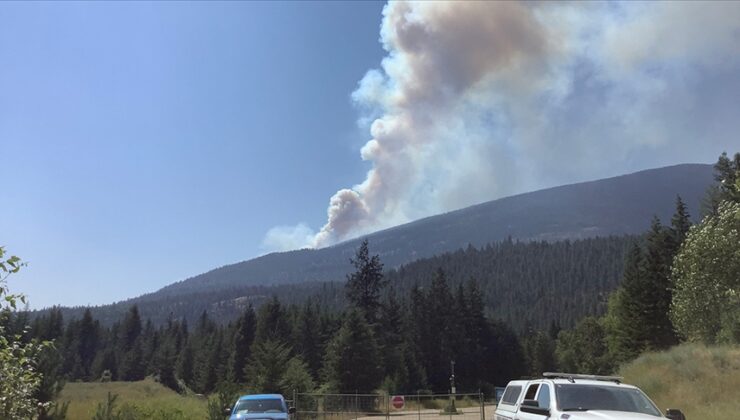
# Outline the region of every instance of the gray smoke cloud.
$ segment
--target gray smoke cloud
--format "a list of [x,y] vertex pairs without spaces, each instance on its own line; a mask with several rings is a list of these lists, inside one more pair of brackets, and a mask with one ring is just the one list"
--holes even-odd
[[330,200],[327,223],[304,245],[322,247],[368,232],[513,193],[652,167],[689,161],[712,161],[723,149],[736,149],[740,106],[740,3],[638,2],[621,3],[479,2],[392,2],[384,8],[380,37],[387,54],[380,67],[367,73],[352,96],[372,137],[361,150],[361,158],[373,164],[365,180],[349,189],[339,190]]

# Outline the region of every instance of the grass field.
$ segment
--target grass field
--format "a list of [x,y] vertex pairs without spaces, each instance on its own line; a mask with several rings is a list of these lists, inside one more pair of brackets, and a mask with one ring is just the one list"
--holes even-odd
[[740,346],[732,346],[706,347],[701,345],[685,344],[664,352],[654,353],[646,353],[620,370],[620,375],[625,377],[625,382],[636,385],[646,392],[663,411],[667,408],[680,408],[688,419],[719,420],[740,419]]
[[206,416],[207,401],[203,398],[182,396],[175,392],[150,379],[134,382],[83,383],[73,382],[66,384],[60,396],[59,401],[70,401],[67,419],[73,420],[87,420],[92,418],[99,403],[104,403],[107,399],[108,392],[119,396],[116,402],[118,408],[125,407],[130,412],[137,413],[137,417],[157,419],[191,419],[203,420]]

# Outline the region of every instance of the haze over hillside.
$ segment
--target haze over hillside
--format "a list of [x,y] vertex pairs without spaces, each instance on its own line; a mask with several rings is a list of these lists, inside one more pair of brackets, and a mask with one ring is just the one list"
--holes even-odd
[[[599,180],[568,185],[507,197],[424,219],[368,235],[371,251],[378,254],[387,267],[395,267],[417,259],[455,250],[468,245],[480,246],[510,237],[521,240],[556,240],[640,233],[646,230],[653,215],[668,222],[674,209],[676,196],[680,195],[687,204],[692,215],[696,218],[707,188],[713,181],[711,164],[682,164]],[[171,285],[141,298],[147,299],[226,287],[250,285],[269,285],[315,281],[329,281],[342,280],[350,268],[348,260],[353,254],[361,239],[355,239],[331,247],[315,250],[308,249],[272,254],[216,269]]]

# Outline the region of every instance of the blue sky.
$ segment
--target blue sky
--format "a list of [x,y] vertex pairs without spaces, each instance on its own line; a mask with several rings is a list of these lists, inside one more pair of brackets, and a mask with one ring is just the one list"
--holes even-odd
[[367,69],[378,64],[383,52],[378,40],[382,3],[327,3],[316,4],[243,2],[209,3],[80,3],[2,3],[0,12],[0,146],[4,158],[0,170],[4,187],[0,218],[1,243],[30,264],[11,281],[12,289],[28,293],[33,305],[104,303],[134,296],[215,267],[258,255],[264,233],[273,225],[298,220],[323,221],[328,197],[348,179],[361,178],[366,170],[356,157],[366,136],[359,131],[350,95]]
[[515,193],[686,162],[712,163],[722,151],[740,150],[740,2],[437,2],[410,3],[311,2],[0,2],[0,139],[3,203],[0,207],[0,244],[30,264],[10,281],[12,290],[28,294],[33,306],[101,304],[129,298],[223,265],[248,259],[269,251],[328,245],[371,231]]

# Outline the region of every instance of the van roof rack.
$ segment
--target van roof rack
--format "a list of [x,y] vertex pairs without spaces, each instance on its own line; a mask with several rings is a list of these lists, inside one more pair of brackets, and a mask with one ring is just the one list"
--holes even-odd
[[589,380],[594,380],[614,382],[618,384],[622,383],[623,377],[615,376],[588,375],[584,374],[558,373],[559,372],[544,372],[542,377],[549,378],[559,378],[566,379],[570,382],[574,384],[576,379]]

